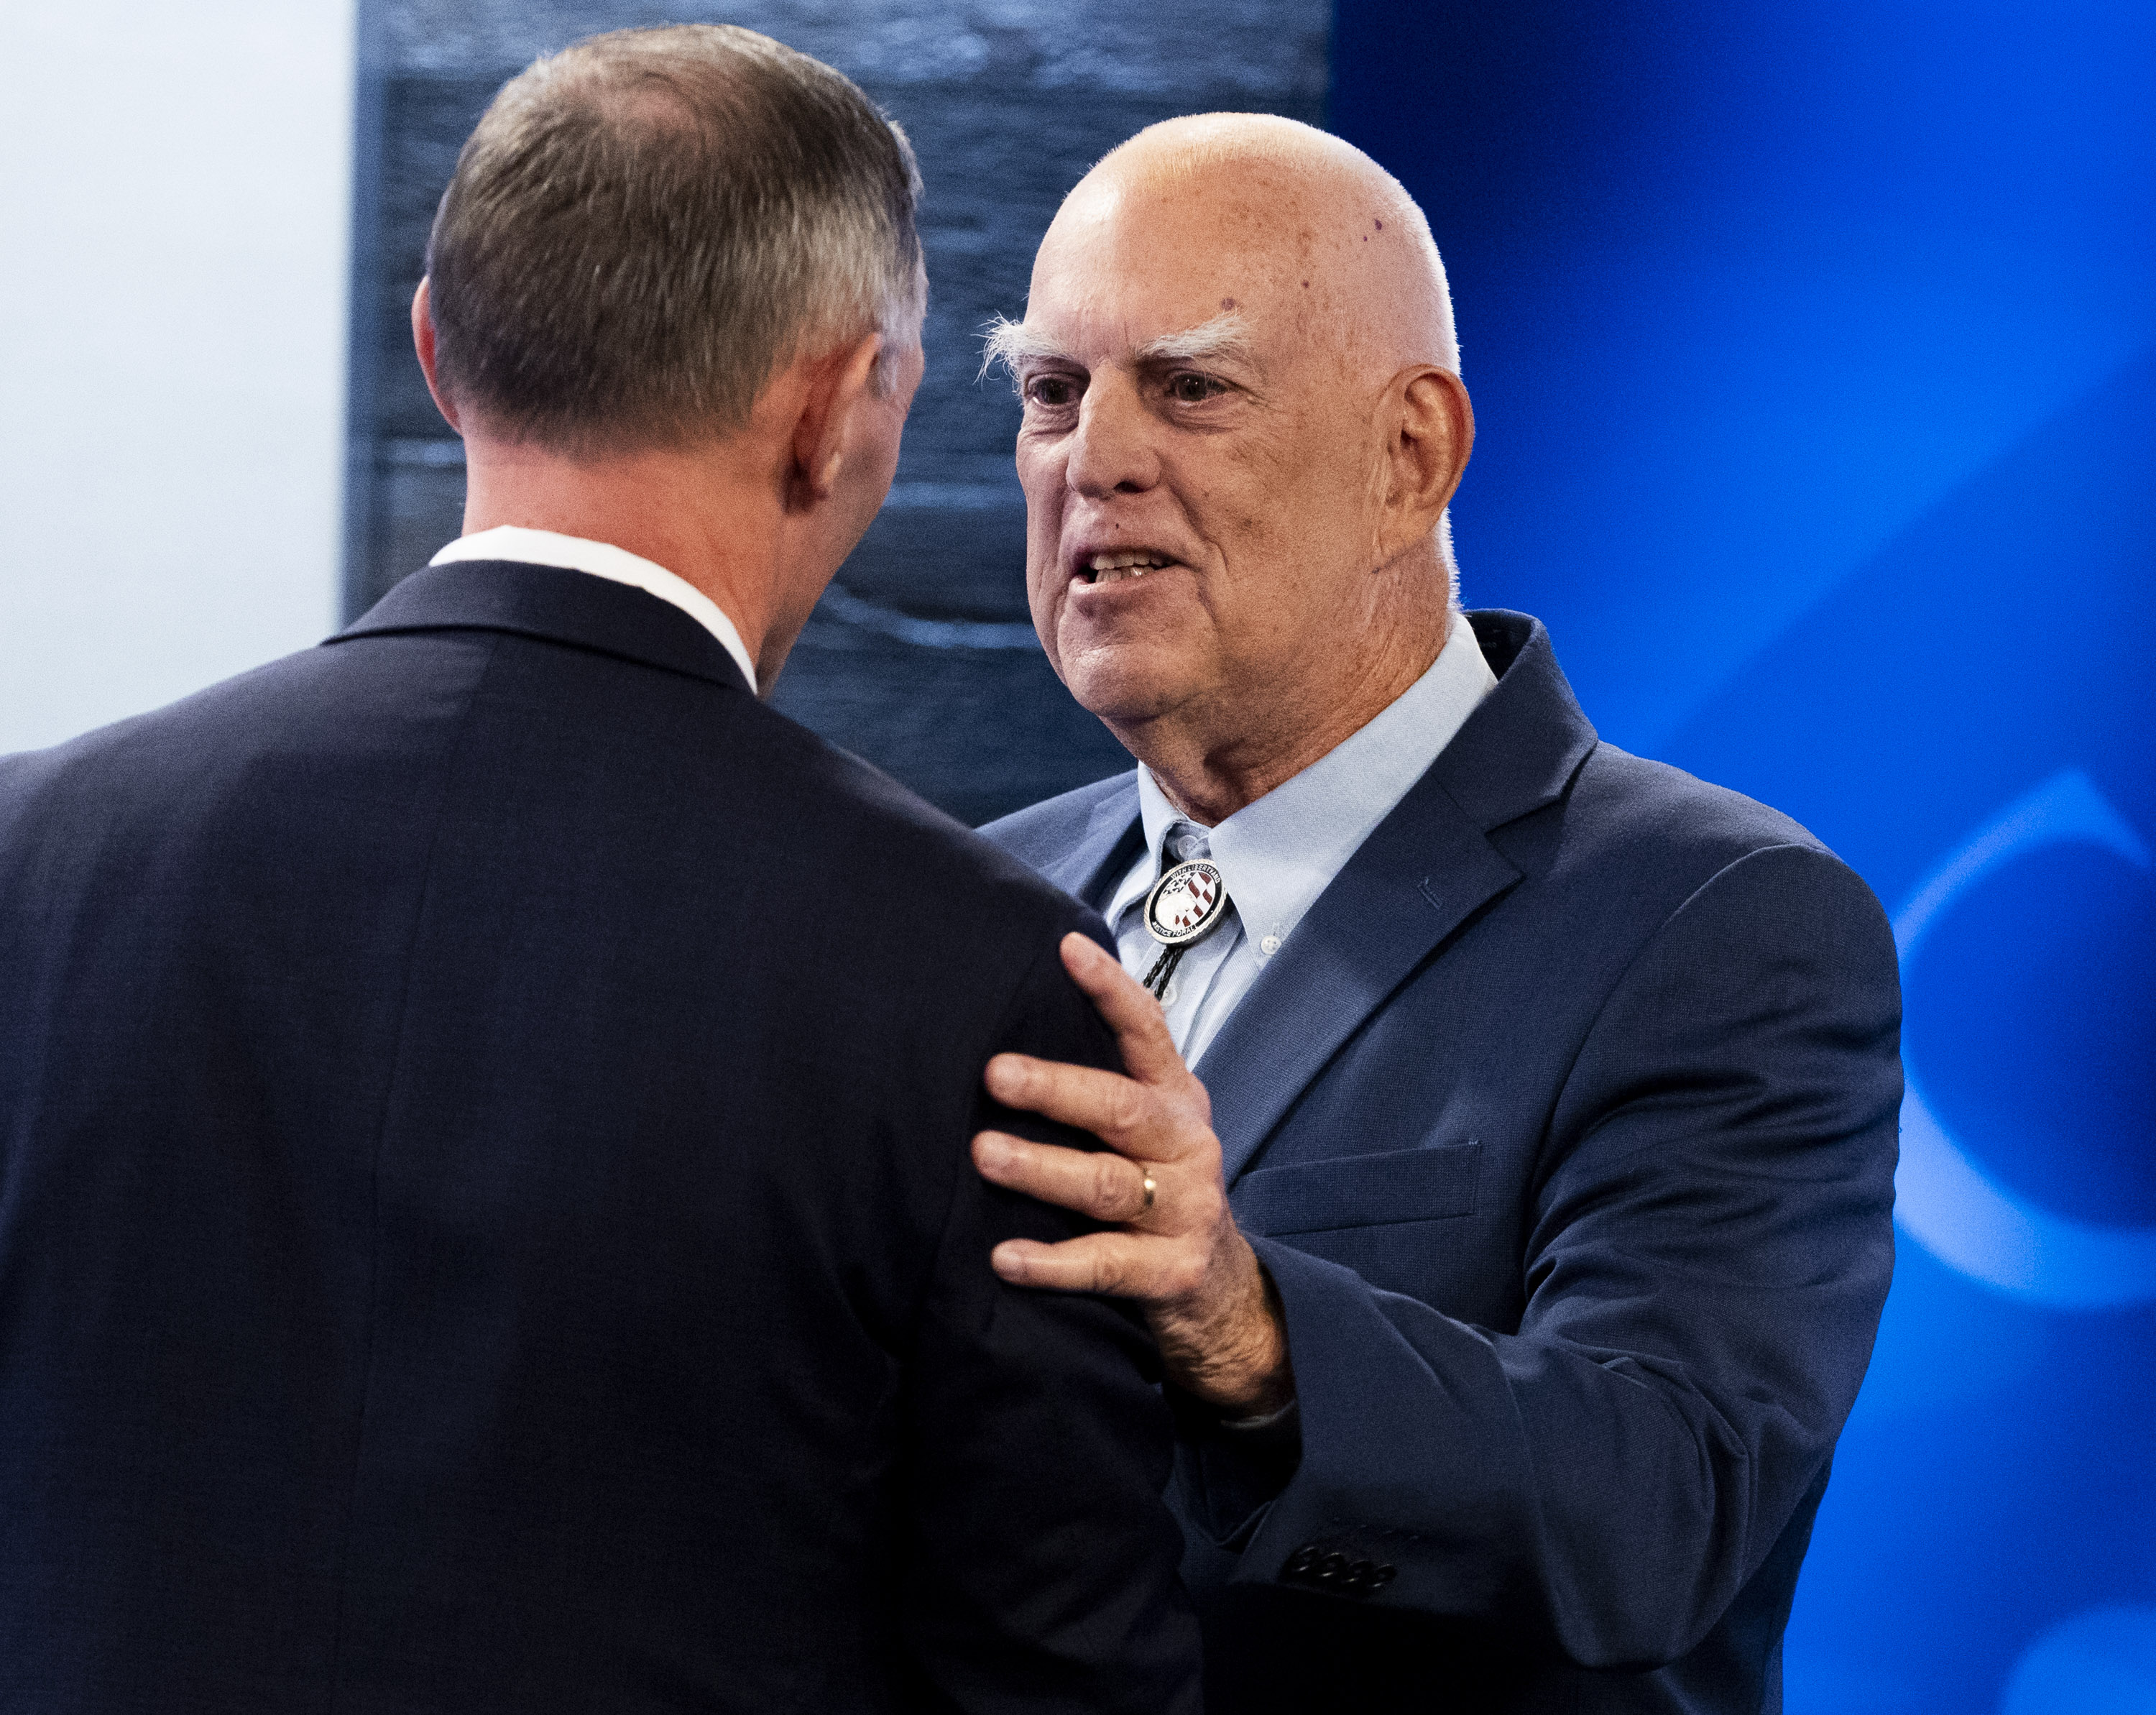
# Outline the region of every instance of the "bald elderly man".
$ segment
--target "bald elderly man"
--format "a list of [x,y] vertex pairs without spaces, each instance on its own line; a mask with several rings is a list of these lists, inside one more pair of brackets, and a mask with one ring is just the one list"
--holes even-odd
[[1399,186],[1353,147],[1284,120],[1216,115],[1153,127],[1106,159],[1072,192],[1041,245],[1024,318],[991,338],[1021,389],[1031,612],[1055,670],[1139,760],[1136,772],[1040,804],[986,831],[1107,918],[1122,959],[1072,936],[1064,958],[1120,1035],[1128,1076],[1001,1055],[988,1075],[999,1100],[1096,1132],[1116,1153],[1091,1156],[988,1132],[974,1153],[988,1178],[1116,1225],[1057,1245],[1010,1240],[993,1258],[1009,1281],[1137,1300],[1161,1343],[1176,1414],[1186,1576],[1205,1617],[1213,1710],[1778,1710],[1781,1635],[1835,1440],[1862,1378],[1891,1272],[1900,1011],[1892,936],[1866,886],[1802,828],[1767,808],[1599,741],[1532,618],[1458,608],[1445,516],[1473,437],[1442,268],[1423,217]]

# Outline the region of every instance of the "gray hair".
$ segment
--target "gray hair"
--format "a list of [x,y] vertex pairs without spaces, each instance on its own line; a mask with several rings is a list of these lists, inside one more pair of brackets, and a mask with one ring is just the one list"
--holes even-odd
[[768,379],[798,356],[880,331],[885,340],[875,384],[888,388],[900,353],[918,343],[926,283],[915,216],[921,182],[906,137],[843,74],[753,31],[720,24],[613,31],[541,59],[501,89],[465,146],[433,225],[427,255],[439,380],[460,407],[477,410],[492,431],[577,454],[684,444],[739,429]]

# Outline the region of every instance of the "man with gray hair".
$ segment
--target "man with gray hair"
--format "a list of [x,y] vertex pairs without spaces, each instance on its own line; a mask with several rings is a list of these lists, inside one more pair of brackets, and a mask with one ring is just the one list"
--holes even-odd
[[161,711],[0,768],[0,1705],[44,1712],[583,1712],[1188,1711],[1196,1703],[1196,1635],[1166,1507],[1170,1430],[1140,1319],[1107,1301],[1009,1287],[990,1269],[996,1244],[1067,1240],[1089,1224],[985,1185],[965,1152],[984,1124],[1077,1141],[990,1102],[979,1070],[998,1050],[1106,1067],[1113,1044],[1056,959],[1060,937],[1098,923],[1017,863],[770,711],[757,696],[886,492],[922,355],[915,172],[906,140],[838,73],[746,30],[690,27],[605,35],[536,64],[504,89],[467,145],[441,207],[413,319],[420,362],[469,453],[467,532],[336,639]]
[[[1003,1101],[1096,1133],[1116,1156],[984,1132],[975,1158],[991,1180],[1119,1225],[1054,1245],[1014,1240],[994,1259],[1014,1283],[1122,1295],[1143,1307],[1159,1340],[1179,1430],[1177,1488],[1215,1715],[1321,1709],[1744,1712],[1779,1708],[1779,1640],[1836,1437],[1862,1374],[1891,1271],[1898,1006],[1893,941],[1869,890],[1804,830],[1768,809],[1599,742],[1530,617],[1458,608],[1446,518],[1473,437],[1443,270],[1419,209],[1380,168],[1347,144],[1285,120],[1216,114],[1155,126],[1102,161],[1069,197],[1041,245],[1024,319],[994,335],[1024,398],[1017,465],[1028,497],[1029,598],[1049,660],[1141,765],[985,830],[1108,919],[1122,960],[1074,936],[1065,958],[1121,1034],[1128,1075],[1003,1055],[988,1075]],[[1622,399],[1599,403],[1621,445]]]

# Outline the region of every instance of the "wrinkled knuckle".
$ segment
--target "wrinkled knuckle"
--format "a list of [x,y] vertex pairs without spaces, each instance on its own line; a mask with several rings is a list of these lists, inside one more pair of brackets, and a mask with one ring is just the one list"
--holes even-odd
[[1168,1296],[1180,1299],[1193,1297],[1204,1284],[1206,1271],[1202,1259],[1186,1250],[1179,1253],[1163,1271],[1162,1285]]
[[1144,1116],[1145,1103],[1142,1096],[1132,1086],[1119,1086],[1109,1106],[1109,1124],[1118,1132],[1127,1132],[1135,1129],[1141,1122]]
[[1117,1214],[1126,1201],[1121,1171],[1124,1165],[1122,1158],[1107,1154],[1096,1154],[1091,1158],[1091,1184],[1089,1199],[1089,1211],[1105,1219]]

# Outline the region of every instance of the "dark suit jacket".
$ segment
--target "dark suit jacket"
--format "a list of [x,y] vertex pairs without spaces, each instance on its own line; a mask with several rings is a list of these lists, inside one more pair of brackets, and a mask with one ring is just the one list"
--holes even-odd
[[[1753,1712],[1779,1708],[1779,1641],[1835,1440],[1862,1377],[1891,1271],[1899,1008],[1894,945],[1869,890],[1801,828],[1758,804],[1597,742],[1534,620],[1492,612],[1471,616],[1499,685],[1289,937],[1203,1057],[1235,1212],[1281,1290],[1300,1399],[1301,1442],[1274,1469],[1185,1407],[1177,1491],[1206,1631],[1214,1715],[1270,1708]],[[1100,905],[1140,850],[1135,784],[1128,776],[1038,806],[985,831],[1081,899]]]
[[574,572],[489,562],[422,571],[340,638],[144,717],[0,764],[0,1708],[52,1712],[807,1712],[1188,1708],[1195,1697],[1196,1625],[1177,1584],[1168,1426],[1134,1319],[1106,1302],[1002,1288],[986,1261],[999,1236],[1071,1227],[981,1183],[967,1158],[986,1056],[1004,1047],[1111,1063],[1112,1047],[1056,960],[1059,935],[1096,922],[1009,859],[760,704],[706,631],[649,594]]

